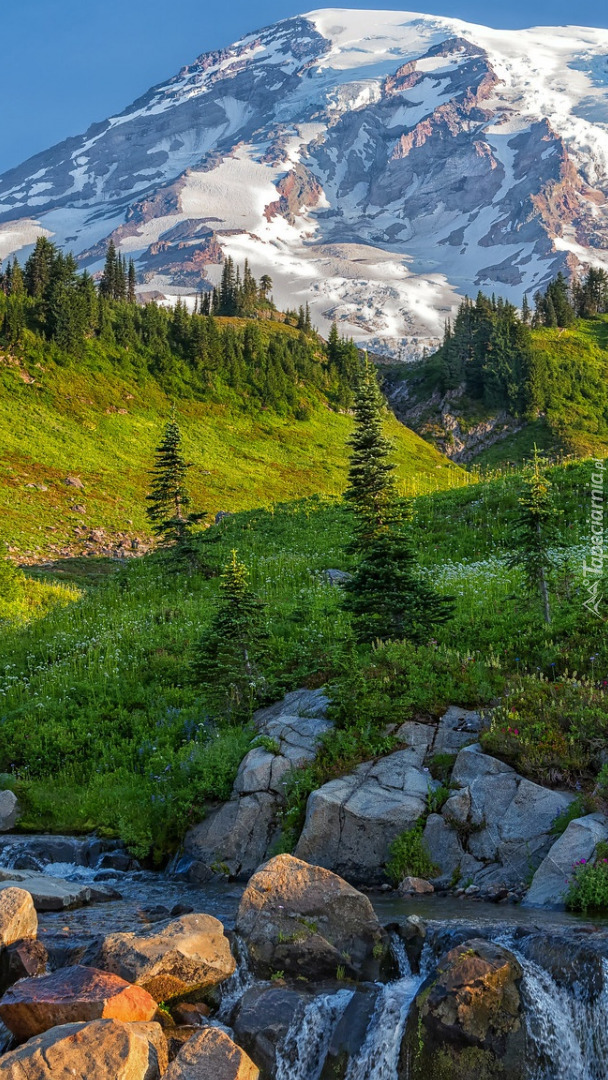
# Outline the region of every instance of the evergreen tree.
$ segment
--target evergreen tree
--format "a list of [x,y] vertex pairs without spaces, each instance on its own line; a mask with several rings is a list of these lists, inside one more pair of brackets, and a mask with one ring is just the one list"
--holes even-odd
[[355,429],[347,444],[351,447],[348,476],[348,487],[344,496],[353,511],[354,525],[354,538],[350,548],[353,553],[363,554],[371,540],[387,527],[393,521],[396,493],[392,474],[396,466],[390,460],[392,445],[383,435],[383,411],[384,405],[373,364],[367,358],[355,389]]
[[544,620],[549,625],[551,621],[551,614],[548,581],[548,572],[552,564],[551,545],[556,536],[558,512],[555,505],[547,472],[547,463],[535,445],[533,459],[524,476],[524,488],[518,501],[518,509],[513,520],[513,535],[516,546],[509,558],[509,565],[522,567],[531,587],[538,592],[542,605]]
[[148,506],[146,512],[154,533],[166,543],[190,546],[190,537],[191,527],[203,518],[204,514],[187,513],[190,501],[185,482],[187,471],[190,466],[183,459],[181,447],[181,433],[174,416],[167,424],[161,442],[156,450],[155,464],[150,474],[152,478],[151,490],[147,498]]
[[530,322],[531,318],[531,311],[527,295],[526,293],[523,298],[522,307],[522,322],[527,326]]
[[108,244],[104,269],[100,284],[100,294],[105,298],[110,300],[115,298],[116,286],[117,259],[116,248],[113,239],[111,239]]
[[234,550],[222,576],[220,601],[209,628],[203,635],[196,649],[191,666],[194,682],[200,686],[213,709],[232,723],[246,722],[251,716],[257,702],[265,691],[264,662],[268,635],[264,620],[265,610],[263,605],[250,589],[247,567],[238,559]]
[[135,265],[132,257],[129,261],[128,270],[127,295],[127,300],[130,304],[134,304],[136,301],[136,276]]
[[272,278],[267,274],[263,274],[260,280],[259,291],[261,300],[265,302],[268,300],[268,295],[272,289],[273,283]]
[[409,507],[398,497],[392,475],[394,466],[390,460],[391,445],[382,432],[383,401],[373,367],[367,359],[355,392],[355,430],[350,442],[349,487],[345,493],[354,519],[353,538],[349,548],[359,559],[353,575],[344,587],[343,607],[353,616],[355,637],[360,642],[406,638],[416,643],[427,640],[434,626],[447,620],[452,612],[452,600],[440,596],[424,582],[417,566],[409,525]]

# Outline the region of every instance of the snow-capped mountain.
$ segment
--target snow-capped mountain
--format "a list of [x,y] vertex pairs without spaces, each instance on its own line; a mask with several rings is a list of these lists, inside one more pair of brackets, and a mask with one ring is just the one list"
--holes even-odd
[[121,113],[0,176],[0,258],[26,250],[41,233],[76,251],[83,266],[99,271],[109,236],[136,261],[142,288],[149,296],[191,295],[217,278],[222,257],[248,258],[255,275],[271,274],[277,303],[286,308],[310,301],[314,320],[324,330],[335,317],[345,332],[376,348],[411,354],[437,336],[460,295],[484,288],[520,301],[561,270],[588,263],[608,265],[608,30],[573,27],[497,31],[451,19],[410,13],[324,9],[280,22],[218,52],[205,54],[165,84],[156,87]]

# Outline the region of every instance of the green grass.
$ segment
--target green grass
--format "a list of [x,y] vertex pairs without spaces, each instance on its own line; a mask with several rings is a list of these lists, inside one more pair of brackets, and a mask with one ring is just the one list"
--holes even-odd
[[[350,417],[332,410],[318,392],[309,390],[310,418],[300,421],[269,410],[254,410],[227,389],[204,401],[188,398],[170,399],[155,379],[125,353],[110,357],[99,342],[91,342],[85,360],[67,363],[53,348],[30,347],[22,361],[0,357],[0,536],[17,552],[32,551],[42,555],[52,545],[61,546],[75,541],[75,529],[79,525],[146,537],[145,500],[149,482],[147,473],[163,427],[175,404],[187,458],[193,465],[188,479],[196,507],[210,512],[242,510],[318,493],[337,494],[344,490],[347,455],[346,441],[353,425]],[[394,442],[399,484],[405,493],[412,494],[466,482],[466,475],[389,415],[386,428]],[[290,328],[268,323],[265,333],[295,333]],[[64,485],[67,476],[79,477],[84,490]]]
[[[317,497],[235,514],[206,535],[219,540],[204,549],[219,567],[234,547],[250,569],[253,587],[267,605],[270,654],[268,695],[271,700],[298,686],[335,682],[341,726],[312,772],[298,777],[292,800],[292,824],[298,821],[309,784],[348,770],[361,759],[389,750],[383,727],[411,716],[437,716],[449,704],[474,706],[494,700],[514,677],[539,669],[551,678],[573,669],[594,678],[608,675],[608,645],[596,619],[582,611],[580,565],[587,533],[589,462],[554,468],[553,483],[562,511],[559,551],[570,556],[572,567],[558,570],[550,582],[556,617],[550,630],[543,626],[537,599],[527,594],[518,571],[506,569],[504,558],[511,545],[510,517],[517,501],[517,477],[511,474],[475,485],[417,497],[414,530],[420,563],[440,589],[456,597],[455,619],[437,632],[437,642],[419,651],[404,643],[343,655],[349,625],[340,608],[340,589],[329,586],[323,572],[329,568],[348,569],[349,515],[337,498]],[[225,798],[254,733],[217,724],[189,677],[188,660],[210,618],[218,592],[218,579],[171,574],[159,556],[148,556],[88,583],[81,567],[78,588],[39,572],[22,580],[16,597],[7,608],[0,644],[0,769],[10,775],[25,808],[24,827],[74,831],[98,828],[123,836],[138,853],[163,858],[212,799]]]

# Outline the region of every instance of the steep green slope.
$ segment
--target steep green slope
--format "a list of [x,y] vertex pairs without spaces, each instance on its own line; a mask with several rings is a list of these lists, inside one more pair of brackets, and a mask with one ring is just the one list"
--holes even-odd
[[[542,387],[539,408],[521,415],[508,417],[504,428],[505,401],[488,404],[464,391],[462,385],[448,390],[446,397],[442,388],[443,367],[441,351],[427,360],[411,365],[388,369],[386,378],[389,395],[398,393],[394,399],[396,412],[403,420],[432,444],[450,454],[454,452],[454,436],[468,446],[464,460],[491,467],[520,462],[529,456],[534,444],[551,453],[571,455],[582,458],[590,455],[605,456],[608,451],[608,316],[600,315],[590,319],[578,319],[573,327],[561,328],[540,327],[530,332],[532,367]],[[483,437],[483,428],[498,419],[496,430]],[[457,428],[446,422],[446,412],[457,422]],[[490,368],[493,359],[488,352],[487,363]]]
[[[253,405],[229,387],[217,388],[204,399],[194,394],[175,397],[125,350],[109,353],[100,342],[90,343],[82,360],[69,360],[33,338],[20,352],[20,359],[5,355],[0,361],[0,537],[19,552],[60,550],[68,544],[78,551],[75,530],[103,529],[110,533],[144,537],[148,534],[144,511],[150,463],[164,423],[174,406],[183,432],[186,456],[192,464],[189,481],[195,505],[210,512],[245,509],[315,493],[338,494],[344,489],[350,417],[330,407],[325,395],[315,386],[301,386],[302,407],[295,415]],[[395,443],[399,483],[410,494],[452,486],[464,480],[464,475],[422,440],[390,416],[387,427]],[[278,324],[266,324],[264,335],[297,335],[296,331]],[[83,488],[66,485],[67,477],[78,478]],[[239,330],[239,320],[219,320]]]

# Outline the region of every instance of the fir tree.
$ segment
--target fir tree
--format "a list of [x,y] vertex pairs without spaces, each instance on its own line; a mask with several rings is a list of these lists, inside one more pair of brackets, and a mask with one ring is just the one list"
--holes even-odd
[[510,566],[522,566],[531,587],[538,592],[542,605],[544,620],[549,625],[551,621],[551,614],[548,581],[548,572],[552,564],[551,545],[556,537],[558,512],[555,505],[547,472],[547,463],[535,445],[533,459],[524,476],[524,489],[518,501],[519,505],[513,523],[513,536],[516,545],[508,560]]
[[154,533],[168,543],[190,547],[191,535],[191,527],[203,518],[204,514],[187,513],[190,501],[185,482],[187,471],[190,466],[183,459],[181,447],[181,433],[177,422],[174,417],[166,425],[162,440],[156,451],[155,464],[150,474],[152,478],[151,491],[147,497],[148,505],[146,512]]
[[117,261],[116,248],[113,240],[109,240],[103,274],[100,283],[100,294],[107,299],[115,299],[116,283]]
[[220,601],[209,628],[203,635],[196,649],[191,666],[193,680],[200,686],[212,708],[233,723],[244,722],[249,719],[257,702],[267,688],[263,671],[268,633],[265,627],[263,605],[250,589],[247,567],[238,559],[234,550],[222,576]]
[[134,304],[136,301],[136,274],[134,260],[130,258],[128,268],[127,295],[127,300],[130,304]]
[[355,429],[348,443],[351,449],[347,488],[345,498],[353,510],[355,531],[351,549],[354,553],[364,553],[370,541],[393,520],[396,495],[392,474],[395,466],[390,459],[392,444],[383,436],[383,401],[373,364],[367,358],[355,390]]
[[344,585],[343,607],[353,616],[355,637],[360,642],[406,638],[417,643],[427,640],[434,626],[447,620],[452,612],[452,600],[440,596],[423,581],[416,562],[409,526],[409,507],[398,497],[392,475],[394,466],[390,460],[391,445],[382,432],[383,401],[373,367],[367,359],[355,393],[355,431],[349,443],[352,449],[349,472],[349,487],[345,495],[354,518],[353,539],[349,549],[359,558],[352,578]]

